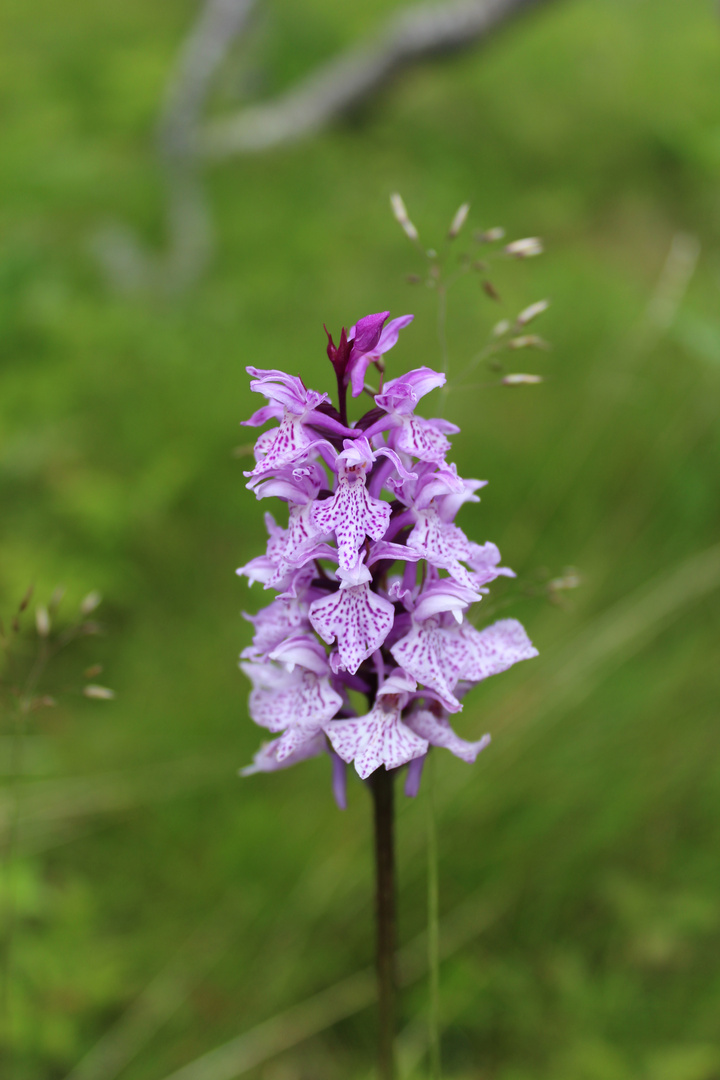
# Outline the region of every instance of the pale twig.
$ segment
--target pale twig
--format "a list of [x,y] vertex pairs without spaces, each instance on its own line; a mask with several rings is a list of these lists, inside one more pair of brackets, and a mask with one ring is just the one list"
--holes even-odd
[[168,250],[165,256],[148,256],[129,229],[113,224],[96,233],[92,246],[114,283],[125,290],[152,288],[174,291],[189,286],[204,272],[213,251],[212,226],[201,179],[201,162],[260,152],[307,138],[371,96],[407,66],[479,43],[517,13],[545,4],[549,0],[457,0],[438,6],[419,5],[398,13],[372,42],[351,48],[327,62],[272,101],[245,106],[233,115],[201,123],[216,75],[229,50],[245,29],[254,0],[207,0],[182,49],[169,83],[159,127],[159,141],[168,190]]
[[392,18],[383,32],[369,43],[354,47],[329,61],[299,83],[273,101],[243,108],[236,115],[211,121],[201,136],[200,151],[204,156],[216,159],[259,151],[298,140],[314,133],[370,96],[406,66],[471,46],[486,37],[510,18],[524,10],[536,7],[548,0],[457,0],[440,6],[423,4],[409,8]]
[[437,319],[437,333],[441,356],[441,367],[446,379],[440,391],[440,401],[438,409],[438,414],[443,417],[449,388],[447,380],[449,372],[449,354],[447,340],[447,287],[441,283],[437,287],[438,300]]
[[114,224],[99,230],[93,241],[95,252],[115,285],[127,290],[154,288],[170,292],[181,290],[196,280],[208,264],[213,248],[212,224],[202,184],[197,157],[198,129],[217,72],[233,44],[245,29],[256,0],[206,0],[195,24],[183,45],[167,86],[164,105],[158,127],[158,141],[167,189],[167,224],[169,247],[164,257],[148,255],[128,228]]

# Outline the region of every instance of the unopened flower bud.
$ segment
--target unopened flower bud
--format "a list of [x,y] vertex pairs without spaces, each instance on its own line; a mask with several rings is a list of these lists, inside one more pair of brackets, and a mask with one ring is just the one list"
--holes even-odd
[[582,578],[578,571],[573,568],[568,568],[562,576],[551,580],[548,584],[548,590],[553,592],[569,590],[579,587],[582,583]]
[[49,635],[51,626],[49,614],[47,608],[44,606],[37,606],[35,614],[35,619],[37,632],[40,637],[45,638]]
[[494,327],[492,332],[495,337],[500,337],[507,333],[510,328],[510,324],[508,320],[500,320]]
[[98,607],[101,602],[102,598],[101,594],[97,590],[93,590],[85,597],[81,603],[80,608],[82,615],[86,616],[93,612]]
[[101,674],[103,670],[103,665],[99,664],[95,664],[87,668],[84,673],[86,679],[90,679],[94,678]]
[[109,700],[113,699],[115,695],[114,691],[106,687],[94,684],[90,684],[84,687],[83,692],[84,696],[92,699]]
[[475,234],[475,239],[481,243],[490,243],[502,240],[505,236],[505,229],[501,227],[495,227]]
[[20,612],[25,611],[29,603],[32,596],[35,587],[31,585],[26,592],[20,603],[18,610]]
[[50,695],[43,695],[33,700],[31,707],[34,710],[45,707],[55,707],[57,704],[56,700]]
[[502,384],[507,385],[537,384],[542,382],[543,380],[542,376],[529,374],[517,373],[513,373],[505,376],[501,379]]
[[492,299],[496,301],[500,301],[501,297],[494,286],[489,280],[485,280],[482,284],[483,289],[488,296]]
[[524,326],[548,309],[549,305],[549,300],[541,300],[529,306],[519,313],[516,321],[518,326]]
[[409,218],[404,202],[399,193],[393,193],[390,197],[392,211],[396,219],[410,240],[417,241],[419,237],[417,229]]
[[508,346],[513,349],[518,349],[530,347],[539,348],[547,351],[550,347],[546,341],[537,335],[522,335],[514,337],[508,341]]
[[463,226],[467,218],[470,207],[470,204],[466,202],[461,205],[457,211],[451,223],[448,233],[448,238],[452,240],[457,237]]
[[540,255],[543,251],[542,241],[536,237],[530,237],[517,240],[512,242],[505,247],[506,254],[519,259]]

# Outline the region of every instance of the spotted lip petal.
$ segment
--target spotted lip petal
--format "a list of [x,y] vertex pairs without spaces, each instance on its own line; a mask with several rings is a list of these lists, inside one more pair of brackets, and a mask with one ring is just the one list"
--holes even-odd
[[381,646],[393,625],[394,609],[390,602],[372,591],[368,582],[360,584],[341,588],[336,592],[313,602],[309,610],[309,618],[312,625],[321,638],[329,644],[336,641],[340,660],[343,666],[353,675],[362,662]]
[[368,535],[374,540],[380,540],[387,529],[391,514],[389,503],[372,498],[367,491],[364,476],[354,481],[342,478],[333,497],[315,505],[312,520],[318,531],[335,534],[339,565],[348,570],[357,562],[359,548]]
[[291,509],[289,516],[285,547],[283,553],[284,560],[293,565],[300,565],[310,557],[317,557],[315,551],[317,545],[325,540],[329,534],[320,528],[313,514],[314,507],[311,502],[303,506],[296,506]]
[[262,444],[263,455],[251,471],[245,471],[245,476],[253,478],[262,478],[275,471],[301,462],[316,444],[322,441],[318,436],[309,434],[300,418],[286,410],[279,427],[263,434],[267,437]]
[[514,619],[504,619],[497,622],[479,631],[467,622],[458,628],[450,648],[455,650],[457,642],[462,641],[463,645],[459,651],[461,658],[462,668],[459,678],[473,682],[477,682],[506,670],[518,662],[536,657],[538,653],[520,622]]
[[243,424],[257,426],[272,418],[281,420],[280,426],[262,434],[256,442],[256,466],[244,475],[251,477],[250,487],[260,478],[265,478],[268,474],[301,462],[323,438],[307,428],[315,428],[352,439],[357,434],[319,407],[329,405],[328,394],[306,389],[300,378],[274,369],[259,369],[248,367],[247,371],[252,375],[251,389],[266,396],[271,404],[262,408]]
[[392,703],[387,709],[382,697],[369,713],[360,717],[330,722],[325,727],[326,733],[339,757],[349,763],[353,761],[358,774],[363,780],[381,766],[390,769],[397,768],[426,753],[428,746],[427,740],[410,729],[400,718],[400,708]]
[[401,416],[399,426],[391,432],[390,443],[397,451],[417,457],[421,460],[440,464],[444,462],[445,457],[450,449],[450,442],[434,421],[415,416]]

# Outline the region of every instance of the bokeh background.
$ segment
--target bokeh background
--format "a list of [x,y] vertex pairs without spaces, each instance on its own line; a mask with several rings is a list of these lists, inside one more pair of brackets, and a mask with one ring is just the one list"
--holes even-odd
[[[184,1080],[329,1080],[371,1076],[374,1023],[364,975],[289,1017],[283,1012],[368,966],[372,953],[369,803],[361,783],[352,784],[347,813],[332,804],[327,762],[317,760],[275,776],[237,779],[262,737],[246,716],[246,685],[235,662],[250,633],[240,614],[262,602],[233,573],[264,544],[260,508],[244,488],[241,421],[253,408],[244,366],[287,367],[320,389],[326,384],[323,322],[336,331],[369,311],[416,312],[392,357],[392,372],[439,363],[435,294],[405,281],[419,260],[388,211],[389,192],[401,191],[425,243],[436,247],[459,203],[473,203],[467,231],[504,224],[510,237],[543,236],[544,257],[497,267],[498,304],[469,276],[449,294],[450,378],[483,344],[494,321],[546,296],[553,305],[537,326],[554,351],[518,354],[514,367],[547,376],[540,387],[501,388],[487,371],[449,394],[446,414],[464,428],[453,444],[459,472],[491,481],[461,522],[474,539],[493,539],[520,576],[485,603],[524,620],[541,656],[475,691],[458,722],[462,734],[495,738],[475,768],[439,756],[434,783],[440,844],[443,1042],[446,1076],[470,1080],[716,1080],[720,1075],[720,835],[718,405],[720,370],[720,18],[711,0],[563,0],[519,19],[481,47],[411,69],[347,118],[299,144],[224,162],[203,175],[217,246],[208,270],[181,294],[147,284],[130,293],[109,281],[97,257],[99,229],[120,221],[161,257],[165,244],[166,195],[152,137],[169,72],[198,10],[193,0],[5,1],[1,18],[0,337],[0,596],[6,621],[31,581],[41,602],[64,583],[63,622],[92,587],[102,591],[104,636],[86,639],[48,672],[46,691],[72,690],[30,720],[14,835],[10,719],[2,721],[4,892],[15,896],[9,1007],[3,1050],[7,1080],[159,1080],[275,1016],[267,1040],[234,1044],[235,1064],[205,1058]],[[401,3],[271,0],[223,67],[212,109],[270,96],[379,25]],[[400,937],[411,946],[403,1003],[402,1076],[424,1076],[426,989],[415,941],[425,925],[425,801],[400,804]],[[115,701],[86,701],[79,692],[84,668],[100,661]],[[576,566],[583,582],[562,604],[549,603],[544,583]]]

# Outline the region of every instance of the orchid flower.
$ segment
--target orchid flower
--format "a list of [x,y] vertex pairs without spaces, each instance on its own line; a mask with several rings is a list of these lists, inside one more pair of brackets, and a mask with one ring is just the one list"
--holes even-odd
[[[462,479],[447,456],[456,426],[444,420],[423,418],[415,411],[425,397],[445,383],[445,375],[423,366],[381,384],[369,411],[354,422],[347,419],[347,391],[356,398],[364,389],[371,364],[378,366],[412,316],[388,320],[388,311],[362,318],[327,347],[338,387],[337,409],[326,394],[307,389],[300,378],[280,371],[249,368],[252,389],[268,400],[246,423],[250,426],[276,424],[258,437],[248,485],[258,499],[274,498],[287,507],[286,525],[267,514],[268,548],[237,572],[279,595],[250,619],[254,642],[243,650],[241,667],[251,680],[250,713],[254,721],[277,737],[263,746],[244,774],[272,771],[323,753],[331,756],[334,794],[344,806],[345,762],[365,780],[378,770],[408,766],[407,792],[416,794],[425,758],[431,747],[443,747],[465,762],[473,762],[490,740],[485,733],[468,742],[453,731],[449,717],[463,708],[463,700],[470,687],[537,653],[521,624],[507,618],[478,630],[468,619],[493,580],[513,573],[502,565],[495,544],[470,541],[455,520],[464,503],[476,501],[484,481]],[[348,695],[353,689],[367,697],[367,712],[358,714]]]

